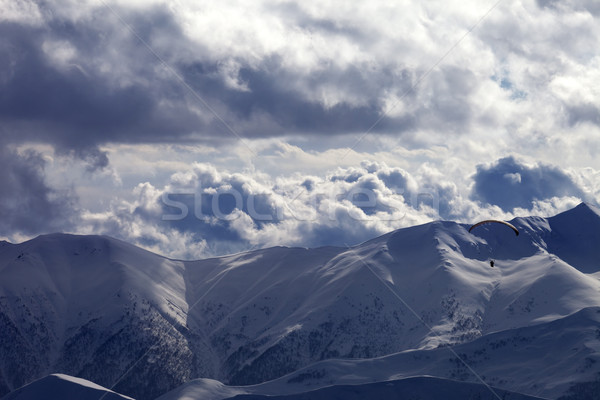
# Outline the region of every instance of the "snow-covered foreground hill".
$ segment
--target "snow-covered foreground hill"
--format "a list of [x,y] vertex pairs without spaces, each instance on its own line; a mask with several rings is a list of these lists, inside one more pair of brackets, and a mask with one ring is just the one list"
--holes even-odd
[[31,383],[19,389],[14,391],[1,399],[4,400],[21,400],[44,399],[59,399],[64,400],[68,399],[79,400],[97,400],[101,398],[105,400],[133,400],[132,398],[118,394],[86,380],[62,374],[53,374]]
[[[488,387],[483,384],[470,383],[431,377],[424,376],[403,379],[352,385],[333,385],[315,390],[284,395],[279,394],[273,395],[247,394],[259,388],[221,388],[222,392],[236,393],[234,397],[228,398],[228,400],[364,400],[388,400],[392,399],[425,400],[439,399],[448,400],[503,400],[540,400],[541,398],[507,391],[496,388]],[[182,390],[178,390],[160,399],[176,398],[187,399],[213,399],[215,386],[213,381],[213,385],[204,386],[204,391],[199,385],[187,386]],[[213,386],[212,393],[206,390]]]
[[286,395],[338,385],[358,385],[369,390],[369,383],[430,375],[450,385],[460,381],[549,398],[598,391],[600,380],[600,302],[600,211],[583,203],[576,208],[551,218],[519,218],[511,221],[522,233],[518,236],[501,224],[484,225],[469,233],[468,226],[451,222],[436,222],[395,231],[352,248],[274,248],[200,261],[173,261],[108,237],[52,234],[20,244],[0,243],[0,396],[48,374],[58,372],[80,377],[138,399],[152,399],[173,389],[164,399],[188,398],[185,393],[213,393],[205,399],[223,399],[237,394],[262,395]]

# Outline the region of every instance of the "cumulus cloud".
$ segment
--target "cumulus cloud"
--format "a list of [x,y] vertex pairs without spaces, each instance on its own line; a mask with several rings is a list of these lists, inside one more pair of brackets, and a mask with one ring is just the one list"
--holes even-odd
[[273,178],[260,173],[232,173],[216,169],[212,165],[197,163],[188,170],[173,174],[167,185],[159,189],[147,182],[136,187],[136,201],[116,207],[110,212],[102,214],[88,214],[84,217],[93,227],[90,231],[100,231],[120,237],[159,251],[173,253],[172,244],[173,238],[191,242],[194,246],[174,245],[184,252],[176,254],[185,258],[228,253],[260,247],[279,245],[299,246],[352,245],[400,227],[412,225],[438,218],[438,194],[431,188],[421,188],[406,171],[373,162],[365,162],[359,167],[338,169],[323,177],[297,175]]
[[510,157],[488,166],[480,166],[474,176],[476,199],[470,199],[460,194],[456,185],[446,179],[432,167],[423,168],[418,174],[412,175],[405,170],[378,162],[363,162],[360,166],[336,169],[323,176],[294,175],[274,177],[258,172],[232,173],[205,163],[195,163],[191,168],[175,173],[162,188],[148,183],[139,184],[135,190],[136,200],[116,207],[109,213],[89,214],[84,217],[93,227],[90,231],[107,233],[160,252],[185,258],[195,258],[279,245],[314,247],[328,245],[344,246],[356,244],[396,229],[439,219],[447,219],[468,222],[485,217],[509,219],[517,215],[551,215],[575,205],[581,201],[581,196],[564,191],[566,181],[576,188],[565,173],[554,167],[544,165],[531,167],[520,164]]
[[547,200],[552,198],[569,196],[584,199],[584,193],[571,177],[559,168],[550,165],[540,164],[529,166],[520,162],[513,157],[507,157],[499,160],[490,165],[478,165],[474,177],[473,198],[489,205],[496,205],[507,211],[511,211],[516,208],[531,209],[536,202]]
[[[515,216],[538,215],[551,215],[576,205],[583,198],[575,193],[562,192],[568,175],[556,167],[541,165],[527,166],[511,158],[501,159],[490,165],[481,165],[472,177],[474,198],[466,197],[454,181],[434,166],[426,165],[413,172],[381,162],[366,161],[355,167],[339,167],[321,175],[286,174],[274,176],[258,171],[233,172],[209,163],[195,163],[172,174],[163,185],[147,182],[137,184],[128,200],[116,197],[108,208],[95,211],[83,209],[69,193],[52,188],[44,175],[44,160],[40,154],[26,149],[20,153],[3,153],[2,166],[9,172],[1,183],[7,190],[1,199],[5,213],[1,234],[14,238],[14,231],[27,236],[53,230],[59,230],[85,234],[107,234],[172,257],[194,259],[278,245],[313,247],[328,245],[344,246],[356,244],[396,229],[439,219],[454,220],[466,223],[486,217],[509,219]],[[596,185],[592,170],[577,179],[584,186]],[[519,201],[501,196],[498,192],[508,192]],[[581,193],[580,187],[569,180],[570,184]]]

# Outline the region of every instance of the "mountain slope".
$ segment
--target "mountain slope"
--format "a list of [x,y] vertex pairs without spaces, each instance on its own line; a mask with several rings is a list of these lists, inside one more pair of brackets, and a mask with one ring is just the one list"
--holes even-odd
[[[131,387],[142,397],[155,397],[158,393],[139,382],[153,380],[158,387],[173,387],[193,377],[192,373],[203,374],[207,372],[195,363],[189,339],[173,328],[174,324],[181,326],[185,320],[186,306],[182,263],[166,259],[114,239],[103,237],[84,237],[56,234],[39,237],[23,244],[6,247],[0,250],[0,273],[2,277],[0,288],[0,322],[3,332],[11,332],[0,339],[0,346],[3,356],[0,362],[3,391],[20,386],[53,372],[61,372],[95,381],[104,386],[127,390]],[[157,356],[150,352],[144,360],[137,365],[137,375],[129,375],[119,382],[120,377],[154,344],[161,344],[161,353]],[[202,340],[194,344],[201,348]],[[173,366],[169,365],[176,357],[177,361]],[[169,352],[168,358],[160,356]],[[158,359],[150,360],[151,355]]]
[[556,255],[580,271],[586,273],[597,273],[600,269],[600,250],[598,246],[600,242],[600,209],[596,207],[585,204],[581,204],[573,209],[548,219],[550,231],[550,237],[545,239],[548,243],[547,250],[551,253]]
[[488,384],[511,391],[544,398],[556,398],[583,383],[600,382],[600,307],[585,309],[562,319],[537,325],[494,333],[452,348],[446,347],[424,350],[408,351],[378,358],[354,360],[327,360],[319,362],[272,381],[250,386],[229,387],[206,380],[192,381],[161,397],[160,400],[174,400],[188,398],[201,398],[207,400],[220,400],[242,394],[265,395],[288,395],[321,389],[333,385],[362,385],[373,382],[385,382],[425,375],[480,384],[484,381]]
[[[354,247],[308,249],[279,247],[199,261],[171,260],[108,237],[49,234],[21,244],[0,243],[0,329],[8,334],[0,336],[0,395],[53,372],[79,376],[141,400],[153,398],[197,377],[216,379],[231,385],[246,385],[269,381],[327,359],[371,359],[400,353],[438,351],[440,347],[469,345],[492,335],[514,329],[551,325],[587,307],[600,306],[600,247],[593,242],[600,236],[600,214],[594,208],[584,204],[551,218],[518,218],[511,222],[522,232],[518,237],[504,226],[485,225],[469,234],[467,225],[440,221],[395,231]],[[537,383],[548,391],[562,371],[556,370],[547,379],[528,375],[515,378],[514,389]],[[588,372],[568,372],[573,382],[589,382]],[[486,378],[504,388],[500,372],[491,368]],[[444,363],[430,375],[449,377]],[[425,371],[411,370],[401,377],[422,375]],[[496,260],[496,268],[489,267],[489,259]],[[566,384],[551,393],[568,390]],[[387,375],[376,380],[397,379]],[[579,338],[593,343],[593,337]],[[600,371],[596,363],[589,370]]]

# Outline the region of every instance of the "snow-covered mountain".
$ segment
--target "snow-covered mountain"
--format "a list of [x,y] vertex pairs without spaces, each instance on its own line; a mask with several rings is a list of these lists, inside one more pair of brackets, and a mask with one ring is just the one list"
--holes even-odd
[[[115,385],[126,389],[137,387],[134,394],[143,398],[151,398],[158,394],[156,387],[165,388],[174,387],[188,379],[205,373],[191,349],[196,345],[202,351],[202,338],[194,342],[172,327],[183,328],[185,320],[186,305],[182,263],[166,259],[116,240],[103,237],[83,237],[54,234],[40,237],[18,245],[5,245],[0,250],[0,322],[3,334],[0,340],[1,392],[5,393],[49,373],[59,372],[88,379],[109,388]],[[134,365],[135,361],[154,345],[160,350],[155,353],[150,351],[143,361]],[[136,371],[120,379],[129,368]],[[142,382],[154,382],[154,385],[141,385]],[[161,358],[162,354],[168,354],[168,359]]]
[[[278,379],[252,386],[228,386],[216,381],[205,379],[193,380],[158,399],[171,400],[193,398],[208,400],[228,399],[237,395],[272,396],[289,396],[293,394],[319,391],[334,384],[340,387],[357,387],[374,382],[392,382],[409,380],[413,377],[434,376],[439,379],[438,385],[450,387],[457,380],[471,382],[488,395],[498,391],[502,388],[521,393],[552,399],[592,389],[598,393],[600,329],[600,307],[584,309],[572,315],[551,322],[493,333],[460,345],[427,350],[411,350],[377,358],[348,360],[334,359],[317,362]],[[491,391],[486,385],[494,387]]]
[[[600,384],[600,322],[596,307],[600,307],[600,210],[583,203],[576,208],[551,218],[517,218],[511,222],[522,232],[518,237],[506,226],[490,224],[468,233],[468,226],[451,222],[436,222],[395,231],[352,248],[274,248],[198,261],[170,260],[108,237],[52,234],[19,244],[0,243],[0,396],[55,371],[83,378],[140,400],[154,398],[174,388],[163,399],[177,399],[186,394],[209,390],[217,400],[237,395],[285,395],[337,385],[361,385],[431,375],[451,384],[456,380],[550,398],[592,390]],[[239,387],[252,384],[257,390]]]

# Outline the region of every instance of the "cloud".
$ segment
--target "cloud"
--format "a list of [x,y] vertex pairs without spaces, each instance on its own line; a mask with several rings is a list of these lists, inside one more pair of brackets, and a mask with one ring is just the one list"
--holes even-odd
[[[163,8],[151,6],[142,10],[111,6],[136,31],[135,36],[106,7],[88,8],[76,13],[66,5],[58,13],[51,2],[42,6],[43,23],[36,25],[17,23],[17,18],[6,18],[0,23],[0,120],[3,124],[5,140],[15,143],[40,142],[52,144],[62,154],[68,154],[89,161],[89,169],[102,169],[109,162],[98,147],[111,143],[168,143],[215,142],[242,137],[278,136],[291,133],[316,134],[341,134],[366,131],[382,112],[381,93],[397,87],[409,87],[412,77],[404,71],[388,66],[374,74],[368,72],[367,65],[345,65],[307,72],[287,63],[282,54],[275,53],[258,61],[207,53],[202,42],[194,42],[183,32],[176,15]],[[408,130],[415,126],[412,118],[404,116],[385,121],[377,129]],[[141,39],[153,49],[148,50]]]
[[[89,161],[90,168],[103,168],[109,160],[98,149],[99,145],[112,142],[139,142],[172,141],[190,134],[192,126],[199,128],[205,126],[197,115],[185,106],[180,88],[169,82],[152,81],[152,76],[141,70],[149,57],[139,57],[139,62],[134,62],[135,49],[122,45],[115,48],[133,55],[129,60],[112,59],[105,54],[108,49],[100,47],[103,35],[115,42],[114,32],[105,32],[106,26],[93,27],[89,24],[50,20],[45,28],[18,25],[0,21],[0,62],[4,75],[0,82],[0,119],[4,126],[5,139],[13,143],[40,142],[52,144],[63,154],[71,154]],[[113,73],[111,63],[124,62],[129,70],[117,75]],[[137,73],[142,74],[137,78],[133,77]],[[166,132],[170,132],[169,138],[165,137]],[[175,93],[168,94],[175,87]]]
[[110,144],[195,143],[230,145],[237,135],[247,139],[271,137],[338,137],[337,145],[351,135],[387,135],[409,142],[429,137],[437,143],[463,136],[473,143],[484,127],[505,139],[499,144],[508,149],[516,140],[506,136],[508,131],[532,128],[552,137],[585,121],[598,125],[597,59],[591,52],[600,33],[593,15],[593,2],[560,6],[554,1],[500,5],[474,30],[464,37],[467,28],[488,11],[488,6],[443,8],[419,2],[400,7],[375,2],[358,6],[337,2],[325,5],[308,2],[293,5],[264,2],[222,3],[208,9],[192,2],[179,2],[176,7],[160,1],[130,4],[119,2],[56,3],[51,1],[38,4],[23,1],[0,16],[0,117],[4,139],[13,143],[42,142],[55,146],[61,153],[88,160],[89,169],[104,169],[109,161],[99,148]]
[[45,180],[44,169],[46,162],[39,153],[31,150],[24,151],[22,155],[4,146],[0,148],[0,199],[0,235],[8,237],[14,237],[18,235],[32,235],[57,231],[72,230],[78,218],[77,199],[71,191],[59,191],[50,187]]
[[[41,154],[30,150],[24,150],[19,153],[8,153],[3,156],[3,165],[14,179],[1,182],[12,196],[2,198],[5,210],[9,210],[0,233],[14,238],[17,231],[24,235],[33,235],[54,229],[83,234],[108,234],[170,257],[195,259],[278,245],[315,247],[327,245],[345,246],[359,243],[396,229],[441,219],[465,222],[491,217],[509,220],[515,216],[538,215],[552,215],[575,205],[583,199],[579,185],[560,169],[542,164],[527,166],[509,157],[488,165],[480,165],[474,175],[465,177],[474,187],[471,198],[461,192],[459,181],[429,163],[412,172],[380,162],[366,161],[355,167],[339,167],[322,174],[281,174],[274,176],[255,170],[233,172],[211,163],[194,163],[171,174],[163,184],[147,182],[137,184],[130,195],[107,196],[112,199],[106,208],[98,207],[93,211],[82,208],[70,193],[52,188],[44,174],[45,162]],[[577,177],[579,183],[598,195],[594,172],[590,169],[586,175]],[[574,193],[562,193],[567,183],[576,188]],[[52,163],[63,162],[66,169],[70,164],[59,158]],[[96,182],[103,182],[98,175],[92,175]],[[512,194],[506,198],[500,195],[507,192]],[[19,198],[22,204],[14,207]],[[90,195],[99,196],[95,190]]]
[[478,219],[491,217],[509,220],[516,216],[540,215],[549,216],[574,206],[583,199],[583,192],[566,173],[555,167],[540,164],[529,166],[520,163],[510,156],[489,165],[480,165],[473,176],[472,198],[461,194],[456,184],[432,166],[425,166],[415,174],[379,162],[365,161],[360,166],[335,169],[322,176],[309,176],[294,174],[275,177],[256,171],[233,173],[206,163],[195,163],[189,168],[173,174],[164,186],[158,187],[146,182],[135,187],[135,200],[114,205],[109,213],[88,213],[82,217],[89,232],[109,234],[164,254],[181,258],[199,258],[279,245],[315,247],[328,245],[350,246],[394,230],[439,219],[454,220],[467,223]]
[[528,166],[518,161],[513,156],[500,159],[490,165],[477,165],[477,171],[473,177],[474,183],[472,197],[486,204],[499,206],[506,211],[511,211],[516,208],[531,209],[537,201],[542,201],[557,197],[573,196],[581,199],[585,197],[583,192],[570,176],[557,167],[543,164]]
[[[426,40],[442,53],[443,48],[430,38],[394,37],[407,57],[396,57],[391,42],[380,43],[384,29],[399,25],[378,8],[366,7],[364,17],[345,7],[339,16],[323,14],[310,5],[270,7],[267,2],[251,6],[239,4],[250,19],[233,6],[221,5],[215,10],[198,12],[191,3],[168,9],[159,3],[130,7],[110,3],[110,9],[99,3],[82,5],[46,3],[39,6],[39,25],[24,24],[19,18],[5,17],[0,23],[0,70],[4,71],[0,84],[0,119],[5,127],[7,138],[14,142],[39,141],[52,144],[77,157],[97,153],[98,146],[114,143],[182,143],[236,139],[237,134],[246,138],[291,135],[345,135],[371,131],[397,135],[422,129],[442,129],[462,133],[472,121],[477,103],[472,99],[478,86],[477,74],[459,64],[441,66],[417,86],[418,79],[432,66],[429,62],[415,64],[410,56],[423,48],[419,41]],[[410,21],[423,10],[414,6],[402,18]],[[100,168],[106,163],[93,160],[89,166]],[[386,25],[378,26],[376,16],[385,17]],[[195,29],[211,29],[201,35]],[[224,20],[221,15],[230,15],[232,20]],[[264,24],[273,28],[273,32],[264,29]],[[233,134],[223,121],[238,133]]]
[[568,116],[568,120],[570,125],[575,125],[579,123],[586,122],[592,123],[596,125],[600,126],[600,108],[593,104],[588,103],[588,104],[571,105],[567,107]]
[[592,14],[596,15],[600,15],[600,4],[594,0],[572,1],[545,0],[536,0],[536,2],[540,8],[548,8],[553,9],[558,11],[565,10],[569,10],[586,11]]
[[[132,202],[115,207],[108,213],[87,214],[84,218],[92,227],[90,231],[103,232],[140,244],[158,251],[173,254],[172,237],[178,237],[191,243],[202,243],[201,247],[195,246],[177,256],[190,258],[228,253],[255,248],[278,245],[296,246],[351,245],[367,240],[396,228],[430,220],[438,216],[432,190],[422,193],[414,179],[405,171],[381,163],[365,162],[359,167],[338,169],[324,177],[295,175],[273,178],[261,173],[232,173],[217,169],[210,164],[196,163],[190,169],[173,174],[167,185],[159,189],[147,182],[136,187],[137,198]],[[175,248],[187,249],[184,244]]]

